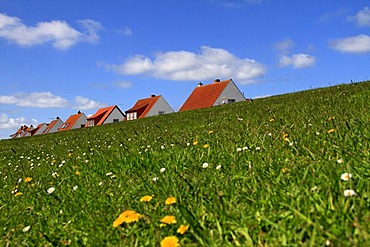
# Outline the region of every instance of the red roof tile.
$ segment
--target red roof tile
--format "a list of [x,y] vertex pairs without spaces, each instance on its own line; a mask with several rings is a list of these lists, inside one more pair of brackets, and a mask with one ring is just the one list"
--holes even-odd
[[81,116],[81,115],[85,115],[82,113],[76,113],[78,114],[71,115],[65,122],[58,131],[63,131],[71,129],[72,127],[78,120]]
[[152,96],[148,98],[138,100],[134,106],[130,109],[126,111],[126,113],[137,112],[137,118],[142,118],[146,116],[146,115],[154,105],[161,96],[160,95],[158,96]]
[[53,120],[48,124],[46,129],[45,129],[43,133],[45,133],[43,134],[49,133],[49,132],[60,119],[58,116],[57,118]]
[[88,118],[87,117],[87,121],[92,120],[94,120],[94,125],[101,125],[111,113],[116,107],[119,109],[116,105],[115,106],[111,106],[103,108],[101,108],[93,115]]
[[200,85],[196,87],[188,98],[182,106],[179,111],[184,111],[197,109],[201,108],[205,108],[212,107],[217,99],[231,81],[231,78],[230,80],[226,80],[219,82],[216,81],[210,84],[206,85]]

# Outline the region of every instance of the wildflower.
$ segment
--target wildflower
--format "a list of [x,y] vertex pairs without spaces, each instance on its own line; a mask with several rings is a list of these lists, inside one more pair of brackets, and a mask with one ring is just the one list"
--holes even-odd
[[158,177],[154,177],[153,179],[152,177],[152,181],[156,182],[159,178]]
[[107,175],[105,176],[110,176],[114,173],[111,172],[109,172],[105,174]]
[[270,132],[266,134],[270,137],[272,136],[272,133]]
[[146,195],[148,196],[144,196],[139,200],[142,202],[150,202],[152,200],[153,196],[152,196]]
[[207,132],[209,133],[207,134],[210,134],[215,133],[213,132],[215,131],[211,130]]
[[210,165],[209,164],[205,162],[205,163],[202,164],[202,168],[206,168]]
[[161,174],[162,173],[165,172],[166,169],[164,167],[160,169]]
[[207,144],[206,144],[202,147],[207,148],[211,145]]
[[177,233],[182,234],[183,234],[188,230],[189,226],[190,225],[182,225],[177,229]]
[[347,197],[356,195],[355,191],[353,190],[349,189],[344,191],[344,196]]
[[329,134],[335,131],[335,129],[331,129],[326,132]]
[[272,118],[271,117],[270,122],[274,122],[275,120],[276,119]]
[[242,148],[243,151],[248,150],[248,147],[246,146]]
[[329,116],[328,121],[334,120],[334,117],[330,117]]
[[344,181],[348,181],[351,177],[352,179],[352,174],[350,173],[344,173],[341,175],[341,179]]
[[123,223],[128,223],[137,222],[141,217],[141,215],[132,210],[125,210],[124,212],[120,214],[118,218],[113,222],[113,227],[117,227]]
[[198,141],[196,139],[193,143],[193,145],[197,145],[198,143]]
[[163,247],[176,247],[180,246],[178,238],[175,236],[168,236],[166,237],[161,241],[160,246]]
[[73,187],[74,192],[75,191],[79,188],[78,187],[77,185]]
[[256,147],[255,149],[256,151],[260,151],[262,149],[260,147]]
[[60,175],[58,175],[57,172],[53,172],[52,175],[55,179],[56,178]]
[[49,187],[51,188],[47,189],[47,193],[50,194],[52,194],[55,190],[55,188],[53,187]]
[[22,231],[22,232],[26,233],[25,232],[29,231],[30,227],[31,226],[27,226],[23,228]]
[[219,166],[216,166],[216,170],[220,169],[221,167],[221,165],[217,165]]
[[104,182],[99,182],[99,186],[101,186],[103,183]]
[[166,216],[159,221],[163,223],[166,224],[173,224],[177,223],[175,216],[169,215]]
[[21,192],[16,192],[15,195],[17,197],[23,195],[23,193]]
[[330,240],[326,240],[325,244],[326,246],[330,246],[331,244]]
[[239,121],[243,121],[243,118],[239,118],[238,116],[237,120]]
[[237,152],[241,152],[242,151],[242,147],[241,149],[240,147],[236,149]]
[[176,198],[174,197],[168,197],[165,202],[166,205],[175,204],[176,202]]
[[17,183],[21,183],[22,179],[23,178],[19,178],[17,182]]
[[288,168],[282,168],[281,171],[283,174],[287,172],[288,170]]
[[80,175],[80,173],[81,172],[77,171],[76,170],[75,175]]
[[337,162],[339,164],[343,163],[344,161],[342,158],[340,159],[338,159]]
[[33,179],[31,177],[27,177],[23,180],[27,183],[29,182]]

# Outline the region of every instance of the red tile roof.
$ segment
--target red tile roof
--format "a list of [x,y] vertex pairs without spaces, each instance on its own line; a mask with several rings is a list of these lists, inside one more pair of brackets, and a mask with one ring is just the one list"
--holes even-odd
[[[92,120],[94,120],[94,125],[100,125],[104,123],[104,122],[109,116],[116,107],[123,115],[124,115],[118,107],[116,104],[115,106],[111,106],[103,108],[101,108],[93,115],[88,118],[87,117],[87,121]],[[88,127],[88,124],[85,126]]]
[[213,83],[206,85],[199,85],[195,88],[191,94],[182,106],[179,111],[184,111],[197,109],[201,108],[205,108],[212,107],[217,99],[231,81],[231,78],[230,80],[226,80],[222,81],[219,82],[215,81]]
[[146,115],[154,105],[161,96],[156,96],[152,95],[151,97],[143,99],[138,100],[134,106],[130,109],[126,111],[126,115],[128,113],[137,112],[137,118],[144,118]]
[[85,115],[82,113],[76,113],[78,114],[71,115],[65,122],[58,131],[63,131],[71,129],[72,127],[78,120],[81,116],[81,115]]
[[44,131],[43,133],[45,134],[50,132],[49,131],[54,127],[54,126],[58,121],[60,119],[58,116],[57,118],[53,120],[49,123],[47,127]]
[[9,136],[12,138],[20,137],[22,133],[28,129],[28,126],[26,125],[21,126],[17,131],[15,131],[17,132]]

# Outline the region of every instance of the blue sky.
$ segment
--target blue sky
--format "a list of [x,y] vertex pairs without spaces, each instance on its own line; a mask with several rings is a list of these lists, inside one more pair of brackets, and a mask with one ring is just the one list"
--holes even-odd
[[175,110],[179,109],[199,81],[207,84],[217,78],[224,79],[232,78],[247,98],[254,98],[287,93],[353,81],[369,80],[370,42],[370,2],[362,0],[300,0],[131,0],[94,1],[90,0],[71,1],[59,0],[54,1],[38,0],[29,1],[13,0],[1,0],[0,5],[0,138],[6,138],[24,124],[48,123],[57,116],[64,120],[81,109],[86,115],[92,114],[100,107],[117,104],[123,112],[128,109],[139,99],[148,97],[152,94],[161,94]]

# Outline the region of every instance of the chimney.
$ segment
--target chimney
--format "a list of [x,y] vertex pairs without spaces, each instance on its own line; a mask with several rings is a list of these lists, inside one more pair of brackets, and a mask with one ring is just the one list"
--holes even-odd
[[152,93],[151,98],[156,97],[156,96],[157,95],[153,94]]
[[220,82],[220,78],[219,80],[218,78],[214,80],[214,83]]
[[198,83],[198,87],[202,86],[203,84],[204,83],[200,82]]
[[81,114],[81,111],[78,111],[77,114]]

